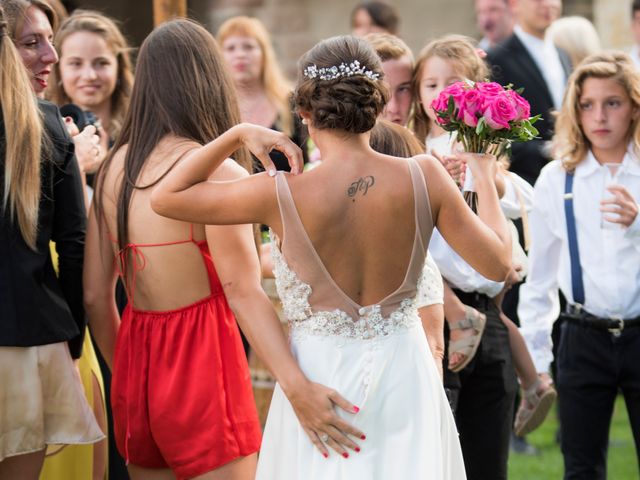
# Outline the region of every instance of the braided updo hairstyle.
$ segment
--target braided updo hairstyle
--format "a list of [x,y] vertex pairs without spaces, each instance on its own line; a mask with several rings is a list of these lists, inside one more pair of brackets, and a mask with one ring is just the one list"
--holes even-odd
[[[379,58],[370,45],[365,41],[353,36],[336,36],[320,42],[305,54],[299,61],[298,83],[294,95],[296,110],[310,113],[312,126],[317,129],[336,129],[355,134],[363,133],[372,129],[388,100],[388,90],[382,80],[383,74]],[[311,66],[322,68],[338,67],[342,64],[349,65],[356,61],[373,75],[357,74],[339,76],[333,79],[311,78],[305,76],[305,69]]]

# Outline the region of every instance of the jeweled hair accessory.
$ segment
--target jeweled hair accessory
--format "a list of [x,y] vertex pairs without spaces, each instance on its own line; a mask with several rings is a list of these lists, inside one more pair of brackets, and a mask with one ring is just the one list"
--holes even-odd
[[317,65],[313,64],[306,67],[303,72],[305,77],[312,79],[318,78],[322,80],[334,80],[343,77],[347,77],[355,75],[363,75],[372,80],[379,80],[380,74],[368,69],[365,66],[361,66],[358,60],[355,60],[349,64],[343,63],[337,66],[325,67],[318,68]]

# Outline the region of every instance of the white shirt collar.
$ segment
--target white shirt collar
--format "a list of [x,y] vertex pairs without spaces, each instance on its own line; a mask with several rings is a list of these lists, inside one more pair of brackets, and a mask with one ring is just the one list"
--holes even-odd
[[[625,172],[634,175],[640,176],[640,161],[635,150],[633,142],[630,142],[622,162],[623,167]],[[589,150],[584,161],[579,163],[576,167],[575,171],[575,175],[579,177],[586,177],[600,170],[601,165],[594,156],[592,151]]]
[[529,51],[535,51],[546,48],[553,47],[553,44],[549,38],[541,39],[524,31],[520,25],[516,24],[514,27],[514,32],[518,38],[525,46]]

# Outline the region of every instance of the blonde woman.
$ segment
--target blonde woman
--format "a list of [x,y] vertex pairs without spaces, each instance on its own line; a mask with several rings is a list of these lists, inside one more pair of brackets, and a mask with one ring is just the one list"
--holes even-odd
[[545,36],[551,40],[557,48],[564,50],[569,55],[573,68],[577,67],[583,59],[590,55],[597,53],[602,49],[601,42],[598,33],[593,24],[586,18],[579,16],[570,16],[560,18],[552,23],[550,27],[546,30]]
[[[32,52],[33,65],[37,64],[37,52],[43,52],[46,58],[56,57],[51,44],[53,14],[47,4],[37,1],[1,0],[0,5],[0,101],[2,108],[2,196],[2,216],[0,222],[0,246],[2,254],[0,265],[0,379],[3,393],[0,397],[0,478],[38,479],[47,445],[92,443],[104,438],[85,399],[72,359],[80,357],[85,322],[82,301],[82,261],[86,220],[80,175],[69,138],[56,108],[49,103],[37,101],[29,79],[41,85],[47,81],[42,69],[35,75],[25,65],[13,43]],[[55,240],[60,261],[60,277],[54,273],[49,246],[50,240]]]
[[[222,48],[225,61],[237,90],[242,121],[262,126],[283,132],[302,148],[305,140],[302,135],[299,123],[293,113],[291,102],[292,86],[283,74],[279,66],[269,33],[259,19],[239,15],[228,20],[218,29],[217,39]],[[290,170],[286,159],[280,152],[273,152],[272,159],[278,170]],[[258,171],[263,170],[260,162],[254,161],[254,168]]]

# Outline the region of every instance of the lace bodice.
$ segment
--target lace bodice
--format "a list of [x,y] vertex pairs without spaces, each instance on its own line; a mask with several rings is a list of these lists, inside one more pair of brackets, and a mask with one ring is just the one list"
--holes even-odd
[[[290,334],[294,337],[299,337],[304,335],[335,336],[357,339],[371,339],[392,334],[399,330],[410,328],[421,323],[417,313],[415,297],[402,300],[399,307],[386,316],[382,315],[380,304],[360,308],[358,312],[359,316],[356,320],[340,309],[329,311],[314,311],[309,302],[309,298],[312,292],[312,287],[300,280],[294,271],[290,269],[277,245],[277,237],[271,232],[272,242],[271,250],[278,294],[282,302],[284,315],[288,321]],[[419,291],[424,277],[423,275],[418,284]]]

